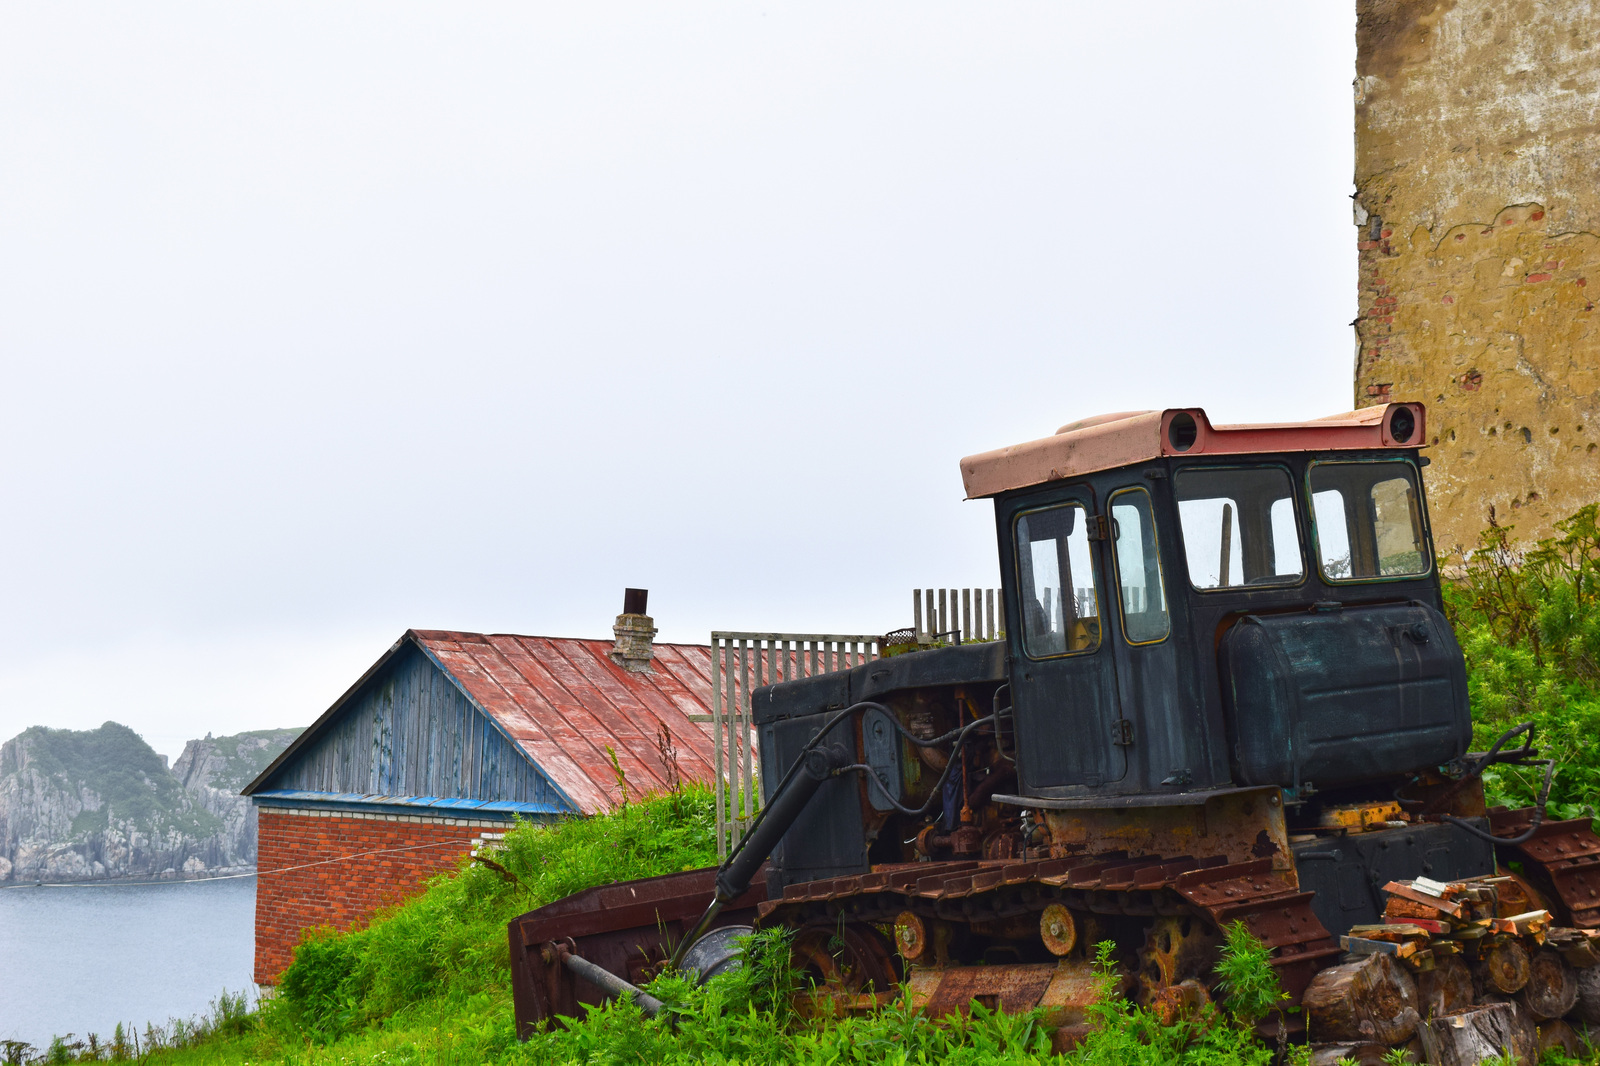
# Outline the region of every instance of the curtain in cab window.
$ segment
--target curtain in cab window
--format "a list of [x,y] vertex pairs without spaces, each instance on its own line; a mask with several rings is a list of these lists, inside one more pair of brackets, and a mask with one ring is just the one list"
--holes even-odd
[[1178,472],[1175,481],[1186,562],[1191,583],[1196,589],[1205,590],[1251,585],[1295,584],[1305,575],[1295,514],[1293,486],[1287,470],[1277,467],[1190,469]]
[[1162,580],[1159,555],[1149,496],[1142,488],[1117,493],[1112,497],[1110,511],[1124,634],[1129,643],[1149,643],[1165,638],[1170,628]]
[[1098,646],[1100,635],[1099,608],[1085,523],[1085,508],[1077,503],[1022,514],[1015,522],[1019,578],[1018,591],[1025,650],[1030,657],[1038,658],[1090,650]]
[[1327,581],[1366,580],[1423,575],[1431,568],[1430,550],[1424,532],[1415,468],[1407,461],[1375,462],[1319,462],[1312,465],[1309,476],[1320,568]]

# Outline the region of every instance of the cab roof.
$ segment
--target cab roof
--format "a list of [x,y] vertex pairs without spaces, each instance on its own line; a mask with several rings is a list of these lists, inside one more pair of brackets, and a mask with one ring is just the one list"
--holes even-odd
[[1420,403],[1391,403],[1298,423],[1212,425],[1202,408],[1126,412],[1096,416],[1064,425],[1052,436],[964,458],[960,464],[968,500],[989,497],[1016,489],[1083,476],[1166,456],[1241,455],[1290,452],[1421,448],[1425,441],[1425,406]]

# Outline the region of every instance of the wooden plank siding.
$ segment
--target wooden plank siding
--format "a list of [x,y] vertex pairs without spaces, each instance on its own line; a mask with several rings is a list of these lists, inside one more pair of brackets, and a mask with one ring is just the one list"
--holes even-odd
[[478,710],[457,685],[413,644],[407,644],[345,706],[339,716],[264,784],[268,788],[388,796],[441,797],[545,804],[556,810],[575,808],[535,764]]

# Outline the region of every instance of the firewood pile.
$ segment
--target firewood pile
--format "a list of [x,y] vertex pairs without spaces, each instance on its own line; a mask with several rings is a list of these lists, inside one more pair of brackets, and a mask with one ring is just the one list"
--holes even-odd
[[1303,997],[1315,1066],[1331,1066],[1346,1057],[1358,1063],[1376,1063],[1393,1048],[1405,1048],[1413,1061],[1443,1066],[1467,1066],[1508,1053],[1525,1066],[1534,1066],[1543,1050],[1558,1047],[1575,1056],[1581,1046],[1577,1029],[1600,1024],[1600,931],[1552,927],[1549,912],[1530,907],[1530,896],[1515,877],[1503,876],[1444,883],[1423,878],[1384,885],[1387,901],[1382,924],[1356,926],[1339,939],[1345,954],[1340,963],[1318,973]]

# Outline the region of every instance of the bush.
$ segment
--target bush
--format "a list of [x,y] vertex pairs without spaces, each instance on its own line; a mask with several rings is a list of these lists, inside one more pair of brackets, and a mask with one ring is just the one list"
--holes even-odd
[[[1558,761],[1549,807],[1554,817],[1571,818],[1593,809],[1600,795],[1600,753],[1594,752],[1593,739],[1600,727],[1600,505],[1590,505],[1557,524],[1557,535],[1524,552],[1512,548],[1512,527],[1491,525],[1475,550],[1443,568],[1457,577],[1445,583],[1446,606],[1467,660],[1475,724],[1475,749],[1486,750],[1504,731],[1524,721],[1533,721],[1542,752]],[[1543,774],[1538,769],[1498,766],[1484,773],[1490,803],[1524,807],[1534,802]]]
[[612,882],[702,868],[716,863],[711,791],[697,786],[638,802],[601,817],[564,819],[551,824],[519,824],[481,861],[465,860],[460,871],[435,878],[421,896],[378,915],[365,928],[343,934],[322,930],[308,934],[280,979],[278,998],[273,1008],[290,1025],[324,1042],[441,997],[456,1003],[475,994],[505,990],[510,980],[506,924],[515,916],[585,888]]

